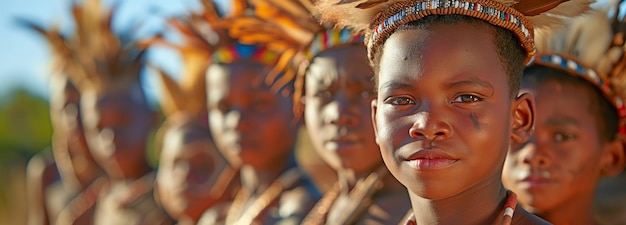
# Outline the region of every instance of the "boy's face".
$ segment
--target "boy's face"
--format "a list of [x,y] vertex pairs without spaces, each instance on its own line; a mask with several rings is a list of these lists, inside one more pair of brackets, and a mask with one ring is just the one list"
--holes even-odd
[[159,168],[156,181],[157,189],[157,193],[161,202],[170,215],[176,218],[179,218],[184,215],[193,219],[197,220],[206,209],[216,202],[217,198],[210,196],[211,188],[215,186],[215,183],[220,171],[227,166],[225,159],[219,156],[210,139],[208,127],[204,128],[197,126],[188,125],[181,127],[173,127],[163,136],[163,146],[159,163]]
[[384,162],[392,174],[414,194],[432,200],[447,198],[467,190],[476,189],[499,182],[503,163],[512,133],[512,116],[513,108],[508,85],[508,76],[500,62],[490,29],[483,24],[471,25],[462,23],[451,25],[431,25],[426,29],[397,31],[386,41],[382,54],[380,65],[377,99],[372,104],[377,143],[379,144]]
[[210,128],[218,148],[235,166],[240,162],[258,168],[269,168],[282,164],[291,153],[296,140],[297,125],[293,116],[293,104],[289,95],[282,96],[282,89],[278,93],[271,90],[269,86],[264,83],[265,78],[259,75],[267,71],[264,66],[256,63],[240,61],[226,65],[213,65],[208,69],[207,81],[209,117]]
[[109,173],[119,173],[123,172],[128,173],[140,169],[144,169],[147,139],[155,122],[153,113],[146,104],[144,99],[139,92],[139,88],[127,91],[110,92],[103,94],[98,94],[94,92],[87,92],[83,94],[81,102],[83,110],[85,130],[86,137],[92,153],[97,162]]
[[601,164],[603,152],[603,143],[599,137],[597,120],[592,111],[593,105],[590,97],[592,93],[590,89],[578,87],[571,84],[563,84],[556,81],[550,81],[536,85],[525,87],[522,91],[531,92],[536,98],[537,121],[533,139],[524,146],[510,149],[504,168],[503,179],[504,184],[518,194],[520,201],[532,211],[539,212],[564,206],[569,200],[578,198],[582,195],[587,196],[592,195],[595,187],[601,175]]
[[366,50],[364,46],[352,46],[330,50],[315,58],[310,66],[306,77],[305,110],[305,122],[313,144],[319,155],[330,165],[336,169],[349,169],[359,172],[368,172],[380,165],[382,161],[378,147],[375,142],[374,133],[372,125],[370,104],[374,97],[373,90],[374,86],[372,81],[373,73],[367,61]]

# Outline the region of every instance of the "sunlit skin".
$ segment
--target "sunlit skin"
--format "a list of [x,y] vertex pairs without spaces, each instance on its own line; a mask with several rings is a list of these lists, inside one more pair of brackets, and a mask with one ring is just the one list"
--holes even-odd
[[[246,202],[251,202],[258,198],[280,175],[288,169],[295,166],[293,160],[293,150],[296,138],[298,123],[294,118],[290,87],[285,87],[277,92],[272,91],[260,74],[267,69],[264,65],[250,61],[238,61],[224,65],[211,65],[207,72],[207,80],[209,119],[210,128],[219,151],[234,165],[242,165],[241,172],[242,188],[255,193]],[[278,199],[281,215],[266,213],[256,218],[266,224],[273,224],[288,217],[295,223],[311,208],[312,200],[307,189],[298,183],[294,189],[284,191]]]
[[175,124],[168,126],[164,134],[156,183],[156,189],[159,201],[171,216],[177,220],[179,224],[195,224],[205,210],[221,201],[227,200],[223,193],[211,193],[214,188],[221,186],[216,184],[220,172],[228,165],[225,160],[217,151],[210,137],[208,126],[201,124],[196,117],[182,116],[182,120],[177,120]]
[[520,201],[526,209],[555,224],[595,224],[592,213],[592,203],[596,185],[603,175],[609,175],[611,168],[615,167],[615,154],[622,150],[620,141],[610,142],[600,137],[598,121],[594,104],[591,97],[593,93],[591,87],[560,82],[552,80],[538,84],[524,84],[522,91],[530,93],[536,97],[537,118],[534,136],[526,145],[511,149],[504,168],[503,181],[506,186],[517,193]]
[[[372,124],[370,104],[374,97],[373,73],[368,63],[366,55],[366,48],[361,45],[351,45],[328,50],[313,59],[306,74],[304,102],[306,128],[317,153],[337,172],[342,189],[336,203],[332,205],[327,221],[332,221],[343,213],[342,202],[349,201],[348,196],[358,179],[362,179],[383,165],[379,149],[376,144]],[[379,216],[386,219],[385,224],[397,223],[410,207],[404,188],[391,176],[387,176],[384,181],[384,186],[373,203],[382,207],[389,217]],[[362,217],[361,222],[378,216],[367,214]]]
[[375,142],[373,129],[371,125],[370,102],[374,99],[373,73],[368,64],[365,46],[352,46],[327,51],[313,59],[306,76],[306,91],[304,99],[305,103],[305,120],[309,135],[317,152],[330,166],[339,171],[351,171],[359,175],[368,174],[383,164],[378,147]]
[[[526,94],[515,98],[510,95],[507,74],[498,56],[491,28],[484,24],[469,24],[461,22],[456,24],[432,24],[423,29],[398,30],[387,39],[383,49],[378,76],[377,99],[371,103],[377,142],[380,146],[383,159],[390,172],[408,189],[417,224],[490,224],[499,219],[506,196],[506,192],[501,182],[501,171],[510,141],[524,142],[533,124],[533,98]],[[517,206],[513,223],[536,223],[536,219]]]
[[148,137],[156,122],[156,114],[149,108],[139,85],[137,84],[128,89],[98,93],[88,91],[83,94],[81,102],[87,141],[94,158],[105,171],[110,179],[114,181],[139,178],[152,170],[147,162],[146,154]]

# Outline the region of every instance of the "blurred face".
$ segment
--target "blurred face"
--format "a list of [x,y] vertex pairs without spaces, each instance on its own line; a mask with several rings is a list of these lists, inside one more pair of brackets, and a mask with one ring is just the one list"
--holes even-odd
[[313,144],[319,155],[330,165],[337,170],[348,169],[358,172],[368,172],[373,170],[382,163],[378,147],[375,142],[370,110],[371,102],[374,98],[373,91],[374,86],[372,81],[373,73],[367,61],[366,50],[364,46],[351,46],[342,48],[330,50],[315,58],[310,66],[306,76],[305,111],[305,119],[307,128]]
[[210,138],[208,127],[203,127],[196,125],[188,125],[181,127],[172,127],[165,135],[163,141],[163,147],[159,163],[159,170],[157,176],[157,193],[162,204],[169,214],[178,219],[184,216],[191,218],[196,221],[205,210],[216,203],[219,196],[211,196],[211,190],[214,186],[219,174],[227,165],[225,159],[221,157],[215,148]]
[[239,162],[250,165],[258,169],[271,167],[283,164],[292,151],[295,142],[297,127],[293,115],[293,106],[290,96],[281,94],[282,90],[277,93],[270,90],[269,86],[264,83],[264,79],[261,75],[265,70],[264,66],[256,63],[240,61],[226,65],[214,65],[209,68],[207,78],[209,117],[211,131],[219,150],[235,165]]
[[50,106],[50,113],[54,131],[55,140],[55,145],[64,146],[59,148],[54,148],[55,160],[60,162],[58,166],[62,173],[71,173],[78,178],[80,182],[87,182],[93,177],[97,167],[93,165],[93,158],[89,152],[85,138],[79,107],[80,95],[77,89],[69,80],[66,76],[53,76],[52,80]]
[[145,100],[141,94],[138,86],[129,91],[111,92],[104,94],[97,94],[93,92],[88,92],[84,93],[82,99],[86,137],[92,153],[94,157],[98,162],[109,174],[130,173],[145,166],[146,141],[153,125],[153,113],[146,104]]
[[389,37],[384,47],[380,64],[378,91],[377,98],[372,106],[377,142],[380,146],[383,159],[391,173],[414,194],[432,200],[444,199],[464,191],[478,188],[493,183],[499,183],[502,167],[511,135],[511,119],[512,111],[506,72],[500,62],[491,33],[485,25],[470,25],[461,23],[452,25],[432,25],[423,30],[413,29],[398,31]]
[[595,117],[592,110],[593,105],[590,97],[592,93],[590,89],[579,85],[565,84],[554,81],[548,81],[535,86],[524,87],[522,91],[533,93],[536,98],[537,120],[534,137],[526,145],[511,149],[507,158],[503,174],[504,185],[517,193],[519,201],[531,211],[539,212],[558,208],[581,196],[588,196],[593,194],[596,185],[601,176],[602,141],[599,136]]

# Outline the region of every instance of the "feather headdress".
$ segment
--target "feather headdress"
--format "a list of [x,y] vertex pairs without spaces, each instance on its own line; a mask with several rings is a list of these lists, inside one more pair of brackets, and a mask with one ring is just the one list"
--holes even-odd
[[[363,43],[363,34],[347,29],[334,29],[330,26],[321,25],[312,15],[310,10],[312,6],[311,0],[250,0],[255,9],[254,15],[245,15],[228,19],[228,25],[232,36],[239,38],[241,42],[253,44],[261,44],[281,53],[280,58],[268,76],[265,82],[274,82],[273,88],[279,87],[291,81],[295,81],[295,90],[293,98],[295,103],[299,103],[301,98],[304,84],[304,75],[311,59],[321,53],[329,49]],[[294,104],[297,114],[301,110],[298,104]]]
[[140,71],[143,67],[142,58],[144,51],[138,48],[128,37],[117,35],[112,31],[111,26],[114,10],[105,10],[99,0],[86,0],[81,4],[72,6],[72,13],[76,26],[76,31],[72,36],[66,37],[56,28],[48,30],[28,22],[24,22],[25,25],[35,30],[45,37],[50,45],[53,56],[53,69],[55,73],[66,73],[81,91],[87,90],[99,92],[104,92],[114,89],[126,88],[138,82]]
[[526,61],[530,61],[535,52],[535,48],[533,40],[533,27],[540,29],[557,25],[566,18],[578,15],[584,11],[593,0],[522,0],[518,1],[512,0],[317,0],[313,12],[324,21],[332,22],[342,26],[346,26],[358,30],[366,32],[366,40],[370,61],[372,61],[376,50],[398,26],[417,20],[426,16],[436,14],[440,15],[451,14],[463,15],[477,18],[509,30],[517,36],[527,54]]
[[626,23],[618,3],[613,1],[608,5],[600,5],[598,9],[578,18],[572,20],[566,24],[567,28],[560,32],[541,32],[536,35],[538,56],[533,63],[539,65],[563,71],[573,76],[581,77],[601,90],[605,98],[614,105],[620,118],[619,131],[621,135],[626,135],[626,109],[623,101],[626,97],[626,47],[625,43]]
[[[183,40],[183,44],[176,44],[167,40],[161,35],[145,40],[141,41],[141,45],[146,48],[153,46],[163,46],[177,51],[182,58],[183,64],[182,75],[179,82],[175,81],[171,76],[162,70],[153,66],[159,76],[162,86],[162,97],[160,105],[163,112],[168,117],[178,112],[184,111],[193,114],[197,114],[206,110],[206,87],[205,76],[206,70],[211,62],[212,53],[216,52],[219,47],[229,45],[232,41],[221,27],[221,19],[213,2],[208,0],[201,1],[202,7],[202,11],[198,13],[190,13],[185,19],[173,18],[168,20],[168,25],[182,36]],[[242,13],[245,6],[242,1],[233,1],[234,10],[230,14],[235,15]]]

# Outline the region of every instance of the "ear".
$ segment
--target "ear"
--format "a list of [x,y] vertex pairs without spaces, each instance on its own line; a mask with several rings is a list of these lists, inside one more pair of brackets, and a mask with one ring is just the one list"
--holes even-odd
[[527,142],[530,138],[534,129],[535,119],[535,109],[534,98],[528,93],[522,93],[514,99],[511,106],[512,120],[512,127],[511,140],[514,142],[519,144]]
[[375,141],[378,145],[379,144],[378,139],[378,135],[376,119],[377,111],[377,98],[374,98],[371,102],[371,110],[372,124],[375,135]]
[[602,155],[603,154],[601,163],[601,174],[604,176],[614,176],[622,172],[626,165],[626,155],[623,142],[619,137],[614,140],[604,144]]

